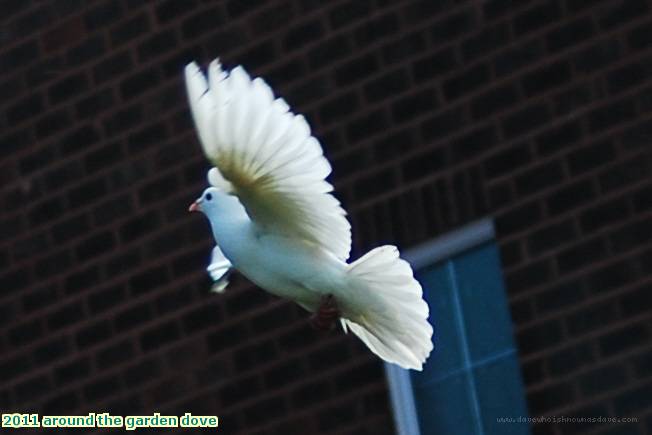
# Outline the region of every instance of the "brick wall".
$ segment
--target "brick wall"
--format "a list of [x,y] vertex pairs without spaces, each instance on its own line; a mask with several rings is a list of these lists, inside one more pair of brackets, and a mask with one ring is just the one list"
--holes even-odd
[[311,123],[334,167],[333,181],[354,225],[354,256],[387,241],[407,248],[478,218],[494,216],[531,415],[636,416],[639,424],[599,426],[537,425],[534,433],[565,433],[572,430],[640,434],[652,432],[652,324],[650,315],[652,214],[652,2],[641,0],[295,1],[233,0],[225,1],[3,0],[0,33],[0,183],[0,410],[64,414],[107,411],[117,414],[218,414],[224,433],[271,434],[335,434],[394,433],[381,364],[354,338],[338,333],[322,336],[311,330],[303,310],[267,295],[237,276],[225,295],[211,295],[204,269],[212,245],[206,221],[186,213],[188,204],[204,188],[206,168],[190,119],[182,77],[183,65],[194,58],[204,64],[219,54],[227,66],[242,64],[254,75],[260,75]]

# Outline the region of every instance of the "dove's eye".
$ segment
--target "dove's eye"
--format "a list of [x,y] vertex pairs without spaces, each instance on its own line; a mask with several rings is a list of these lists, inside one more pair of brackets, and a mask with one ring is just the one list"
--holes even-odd
[[208,201],[211,201],[212,199],[212,194],[208,193],[205,195],[205,199]]

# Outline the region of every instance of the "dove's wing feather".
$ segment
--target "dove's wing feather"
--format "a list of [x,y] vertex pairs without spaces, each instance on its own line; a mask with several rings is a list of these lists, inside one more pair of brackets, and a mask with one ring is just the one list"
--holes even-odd
[[237,67],[228,73],[222,70],[217,60],[209,65],[208,80],[194,62],[186,66],[186,80],[193,116],[204,152],[215,167],[208,172],[209,183],[237,195],[253,221],[267,231],[304,239],[329,251],[344,261],[348,258],[351,245],[351,229],[339,201],[330,194],[334,187],[324,179],[332,172],[318,141],[312,135],[304,116],[293,114],[282,99],[275,99],[269,86],[260,78],[252,80],[243,68]]

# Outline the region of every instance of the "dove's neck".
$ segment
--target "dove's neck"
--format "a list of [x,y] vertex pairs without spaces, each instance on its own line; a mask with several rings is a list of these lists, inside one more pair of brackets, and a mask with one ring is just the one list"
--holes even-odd
[[228,211],[224,210],[212,216],[208,215],[214,237],[217,243],[230,261],[235,264],[242,250],[246,248],[250,243],[252,231],[252,223],[247,214],[242,206],[229,209]]

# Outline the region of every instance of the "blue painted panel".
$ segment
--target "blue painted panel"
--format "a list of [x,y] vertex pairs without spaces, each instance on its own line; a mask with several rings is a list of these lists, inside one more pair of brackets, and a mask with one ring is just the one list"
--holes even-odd
[[411,371],[414,386],[421,386],[446,376],[454,371],[459,370],[463,367],[462,350],[460,343],[460,333],[457,329],[458,322],[456,318],[456,312],[453,300],[454,295],[448,274],[445,269],[444,265],[440,263],[416,274],[424,289],[424,297],[430,308],[430,321],[434,326],[434,333],[433,342],[435,347],[428,360],[422,372]]
[[437,434],[462,434],[469,435],[477,433],[477,423],[473,417],[473,404],[469,392],[469,372],[463,372],[440,381],[425,388],[419,388],[415,387],[414,391],[419,419],[419,425],[422,435]]
[[528,415],[524,399],[524,392],[516,353],[510,353],[509,355],[479,366],[474,369],[474,375],[484,434],[529,435],[530,427],[528,423],[515,423],[499,422],[498,418],[509,417],[516,419]]
[[454,258],[453,261],[466,332],[471,362],[487,358],[495,354],[504,352],[514,348],[514,343],[511,318],[508,309],[505,292],[503,285],[498,251],[493,243],[489,243]]

